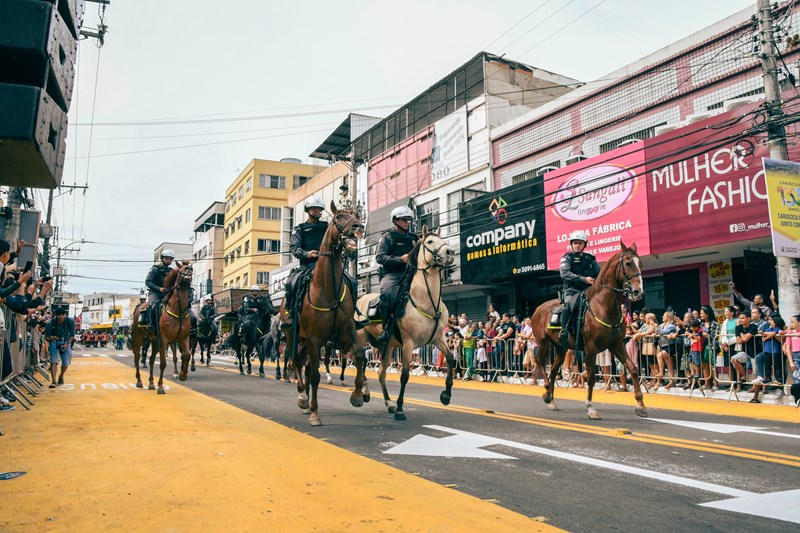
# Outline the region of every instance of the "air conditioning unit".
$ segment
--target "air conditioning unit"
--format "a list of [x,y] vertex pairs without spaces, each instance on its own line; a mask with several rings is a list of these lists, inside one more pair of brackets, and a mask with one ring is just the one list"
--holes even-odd
[[547,173],[553,171],[560,169],[558,168],[560,167],[550,166],[546,166],[541,168],[536,171],[535,176],[542,176]]
[[569,165],[583,161],[587,159],[587,158],[584,154],[580,154],[567,158],[565,161],[565,165]]
[[667,124],[660,126],[654,128],[654,136],[658,136],[675,130],[681,127],[681,124],[677,123]]
[[756,100],[751,97],[742,97],[723,101],[723,111],[726,112],[734,110],[739,108],[744,107],[754,102]]
[[706,119],[711,118],[712,114],[708,113],[700,113],[687,116],[685,121],[687,125],[696,123]]
[[637,143],[642,141],[639,139],[626,139],[628,140],[621,141],[617,144],[617,148],[619,148]]

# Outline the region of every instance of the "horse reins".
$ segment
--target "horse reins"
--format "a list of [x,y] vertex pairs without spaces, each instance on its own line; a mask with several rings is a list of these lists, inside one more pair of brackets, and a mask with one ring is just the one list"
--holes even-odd
[[[630,281],[637,277],[641,278],[642,274],[641,271],[630,276],[625,273],[623,266],[623,257],[625,256],[620,255],[617,266],[619,274],[624,278],[623,287],[619,288],[604,284],[600,284],[601,288],[609,289],[613,292],[620,293],[624,296],[629,296],[631,293]],[[587,299],[587,307],[594,320],[606,327],[616,330],[620,327],[624,320],[624,317],[621,312],[619,322],[612,325],[600,319],[594,312]],[[629,250],[625,255],[633,255]]]
[[425,344],[429,344],[435,335],[439,320],[442,316],[441,309],[442,294],[441,285],[439,290],[438,301],[434,305],[434,300],[429,283],[427,273],[432,267],[439,267],[441,268],[445,266],[438,251],[448,243],[444,242],[435,250],[431,250],[423,241],[422,248],[430,253],[433,257],[433,262],[429,262],[425,259],[427,266],[424,268],[415,267],[415,270],[423,272],[423,277],[430,302],[434,306],[435,312],[435,316],[424,312],[414,301],[409,287],[409,301],[416,310],[424,317],[434,320],[434,326],[428,340]]

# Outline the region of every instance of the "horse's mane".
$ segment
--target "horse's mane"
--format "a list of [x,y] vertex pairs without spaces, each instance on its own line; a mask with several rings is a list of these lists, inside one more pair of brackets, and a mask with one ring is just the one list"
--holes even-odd
[[175,281],[178,275],[179,270],[176,268],[170,270],[166,276],[163,283],[165,288],[171,288],[175,285]]
[[611,267],[612,263],[619,262],[622,254],[628,250],[627,248],[622,248],[606,262],[602,266],[599,273],[595,284],[594,284],[586,290],[585,295],[587,300],[591,298],[603,288],[599,282],[599,281],[605,279],[608,271]]
[[416,271],[418,266],[418,258],[420,249],[424,240],[420,238],[409,253],[406,268],[400,281],[400,285],[404,287],[409,287]]

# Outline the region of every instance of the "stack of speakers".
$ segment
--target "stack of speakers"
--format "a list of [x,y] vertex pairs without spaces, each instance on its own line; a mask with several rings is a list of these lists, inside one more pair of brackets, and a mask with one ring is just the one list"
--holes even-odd
[[0,0],[0,185],[40,188],[55,188],[60,184],[63,170],[67,130],[67,113],[72,99],[78,38],[84,9],[84,0]]

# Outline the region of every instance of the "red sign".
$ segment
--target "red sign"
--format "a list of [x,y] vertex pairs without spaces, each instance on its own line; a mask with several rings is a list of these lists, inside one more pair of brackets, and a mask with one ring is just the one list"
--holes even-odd
[[[644,141],[647,158],[647,192],[649,205],[654,206],[650,213],[650,229],[652,236],[651,253],[656,254],[770,236],[770,230],[766,183],[761,161],[769,152],[765,136],[736,138],[753,126],[758,117],[748,113],[759,106],[755,104],[746,108],[734,110]],[[790,155],[797,155],[797,148],[790,147]]]
[[607,260],[619,250],[621,240],[629,246],[635,242],[640,255],[648,255],[650,251],[648,224],[648,208],[644,177],[644,157],[643,143],[635,143],[555,171],[545,174],[545,216],[547,232],[547,268],[557,270],[562,256],[569,250],[569,234],[576,230],[585,230],[589,240],[585,251],[596,256],[599,263]]

